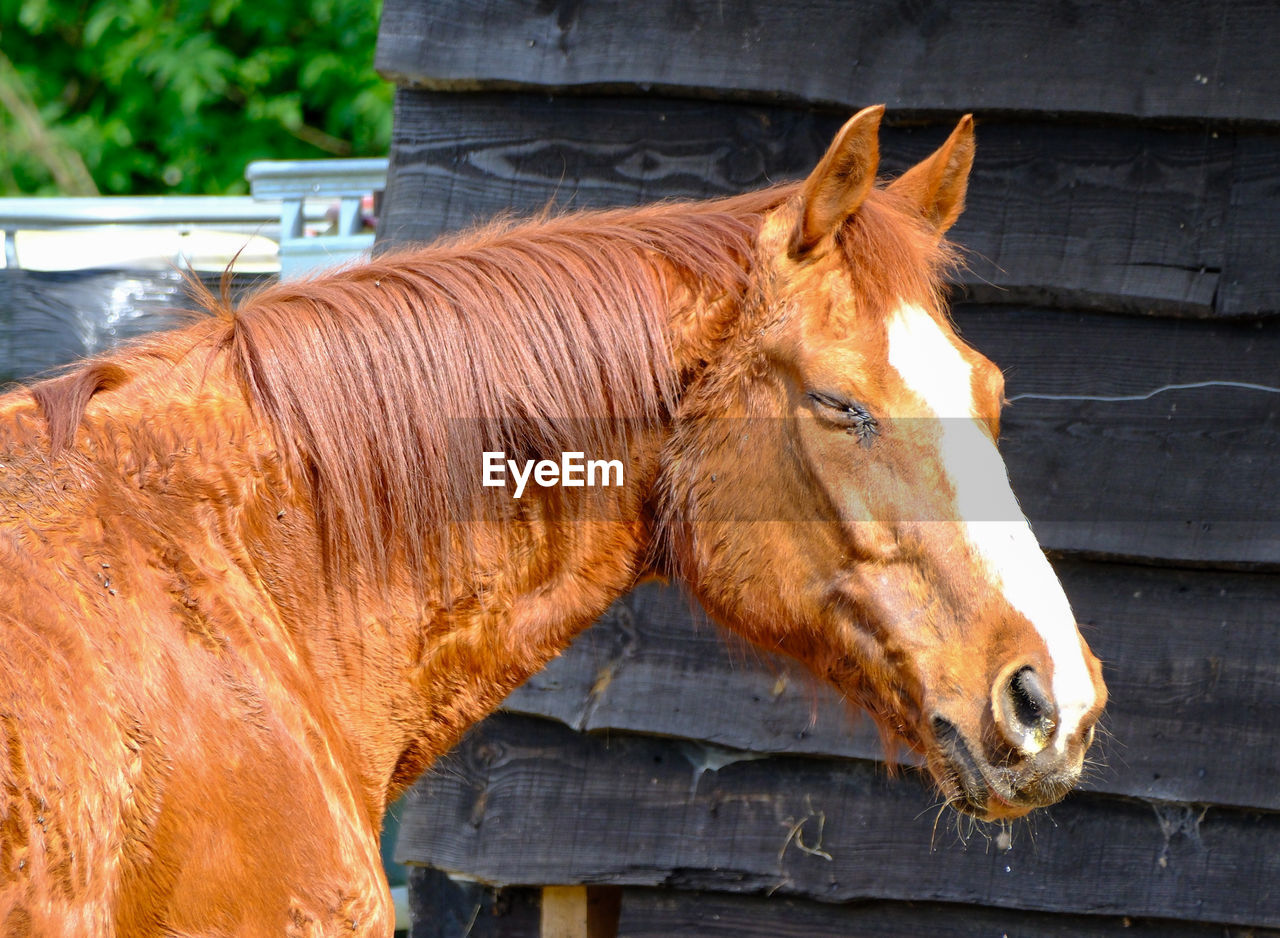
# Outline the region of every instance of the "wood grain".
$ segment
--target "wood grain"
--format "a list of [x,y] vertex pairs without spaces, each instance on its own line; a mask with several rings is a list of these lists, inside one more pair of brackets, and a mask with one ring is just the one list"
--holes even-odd
[[409,938],[540,938],[540,890],[531,888],[498,889],[474,882],[456,881],[437,870],[416,866],[409,869],[409,896],[411,908]]
[[1231,198],[1226,227],[1226,262],[1220,282],[1219,305],[1227,310],[1269,309],[1275,306],[1276,274],[1275,241],[1271,227],[1280,211],[1280,143],[1274,136],[1259,134],[1240,134],[1235,141],[1233,156]]
[[[1099,764],[1084,786],[1086,790],[1161,800],[1212,803],[1280,811],[1280,730],[1264,715],[1280,710],[1280,577],[1257,574],[1178,570],[1061,560],[1056,566],[1089,642],[1103,661],[1111,699],[1095,758]],[[791,661],[750,648],[712,625],[685,594],[674,588],[647,585],[626,597],[567,651],[503,702],[505,711],[550,718],[582,732],[645,732],[687,740],[690,758],[712,764],[747,752],[881,759],[884,751],[871,724]]]
[[1223,322],[1127,317],[961,304],[954,313],[963,336],[1005,369],[1010,405],[1004,413],[1001,447],[1015,489],[1043,544],[1054,550],[1189,563],[1278,565],[1280,558],[1280,385],[1280,321]]
[[733,194],[803,174],[814,165],[840,122],[834,115],[820,116],[804,110],[630,97],[559,97],[523,94],[448,94],[401,90],[396,95],[391,167],[379,242],[423,241],[449,230],[468,227],[501,212],[532,215],[553,204],[558,210],[638,204],[665,198],[703,198]]
[[978,936],[1016,936],[1020,938],[1280,938],[1279,931],[1128,917],[1049,914],[1003,909],[933,903],[869,901],[835,904],[788,898],[634,888],[623,891],[621,920],[617,938],[675,938],[689,935],[704,938],[812,938],[816,935],[842,935],[860,938],[899,938],[910,935],[927,935],[931,938],[974,938]]
[[664,739],[617,734],[584,736],[553,722],[501,715],[477,730],[415,790],[415,805],[403,825],[396,859],[432,865],[500,884],[584,882],[811,897],[834,903],[868,898],[948,902],[1077,914],[1154,917],[1266,927],[1280,927],[1280,896],[1272,886],[1280,875],[1280,815],[1242,812],[1213,807],[1078,795],[1014,828],[1007,851],[992,830],[977,829],[932,810],[931,796],[913,773],[893,780],[867,761],[774,757],[707,766]]
[[[1154,127],[1079,126],[1045,121],[987,120],[978,127],[979,148],[966,211],[951,235],[965,249],[968,267],[957,276],[972,298],[988,301],[1190,316],[1248,316],[1280,313],[1280,285],[1270,274],[1280,259],[1280,216],[1262,191],[1280,171],[1280,138],[1237,131],[1174,130]],[[631,205],[662,198],[703,198],[730,194],[805,175],[815,163],[848,112],[817,112],[789,107],[629,97],[554,97],[520,94],[447,94],[403,90],[398,93],[389,187],[379,234],[381,248],[432,238],[502,213],[535,214],[553,203],[557,209]],[[928,154],[946,136],[949,121],[931,125],[885,126],[882,136],[883,171],[893,176]]]
[[449,90],[531,85],[548,89],[663,88],[684,94],[823,102],[851,108],[879,102],[916,111],[1047,111],[1198,120],[1204,118],[1274,122],[1280,119],[1280,83],[1270,42],[1280,24],[1275,6],[1261,0],[1246,0],[1221,8],[1188,0],[1175,0],[1161,5],[1002,0],[843,3],[838,0],[793,0],[784,4],[750,0],[686,0],[643,4],[560,0],[518,5],[491,0],[389,0],[383,10],[376,65],[384,75],[402,84]]

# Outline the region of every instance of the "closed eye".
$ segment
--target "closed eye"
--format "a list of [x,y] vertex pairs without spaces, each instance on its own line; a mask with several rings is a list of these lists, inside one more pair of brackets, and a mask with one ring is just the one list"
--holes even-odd
[[806,395],[818,405],[824,418],[842,427],[851,435],[855,436],[864,447],[870,447],[874,439],[880,432],[879,423],[863,405],[850,399],[824,392],[810,391]]

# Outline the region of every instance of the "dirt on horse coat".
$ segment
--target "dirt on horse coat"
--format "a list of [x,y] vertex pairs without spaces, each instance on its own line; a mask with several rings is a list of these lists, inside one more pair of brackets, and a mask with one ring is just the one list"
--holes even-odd
[[[640,578],[678,577],[725,628],[796,657],[874,715],[885,734],[919,751],[946,800],[979,818],[1013,817],[1062,797],[1077,780],[1106,692],[1056,579],[1017,508],[995,446],[1003,390],[1000,371],[956,336],[944,315],[940,283],[953,254],[941,236],[961,211],[974,142],[967,118],[936,154],[889,185],[877,185],[879,107],[855,115],[808,180],[732,199],[586,214],[490,229],[313,280],[269,287],[236,308],[208,295],[209,316],[0,398],[0,785],[0,917],[4,932],[48,935],[389,934],[392,915],[377,852],[387,802]],[[573,452],[623,462],[625,485],[594,489],[529,485],[520,499],[481,482],[484,452],[524,462]]]

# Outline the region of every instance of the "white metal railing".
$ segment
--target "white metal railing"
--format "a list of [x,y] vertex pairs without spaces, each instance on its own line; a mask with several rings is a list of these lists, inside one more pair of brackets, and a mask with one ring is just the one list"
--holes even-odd
[[359,257],[371,247],[374,235],[366,232],[362,200],[385,186],[387,159],[350,160],[258,161],[247,167],[252,196],[121,196],[58,198],[0,198],[0,229],[5,267],[43,269],[132,266],[127,258],[150,257],[156,265],[223,266],[247,244],[252,245],[240,260],[273,270],[277,257],[282,278]]
[[106,196],[96,197],[0,198],[0,216],[7,231],[18,229],[42,230],[72,225],[151,224],[179,226],[212,224],[236,228],[248,226],[254,231],[260,225],[273,222],[277,217],[271,208],[248,196]]
[[[245,172],[254,198],[280,203],[279,240],[280,276],[285,279],[361,256],[373,246],[374,234],[363,232],[365,221],[362,204],[365,197],[385,187],[388,162],[385,158],[371,159],[285,161],[258,161],[250,164]],[[338,206],[330,230],[321,237],[306,237],[306,208],[316,202],[332,204],[335,200]]]
[[[241,236],[234,240],[241,246],[252,238],[278,235],[279,213],[249,197],[185,196],[111,196],[63,198],[0,198],[0,224],[6,268],[61,269],[95,266],[111,266],[132,255],[160,254],[156,262],[190,261],[188,237],[198,232],[219,232]],[[58,232],[58,238],[36,234]],[[125,230],[132,233],[131,238],[121,238]]]

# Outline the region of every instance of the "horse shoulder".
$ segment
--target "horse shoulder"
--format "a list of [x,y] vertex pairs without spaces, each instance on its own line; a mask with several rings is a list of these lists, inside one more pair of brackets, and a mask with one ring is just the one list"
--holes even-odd
[[[56,922],[81,922],[85,934],[150,933],[158,906],[170,931],[196,933],[220,920],[228,933],[384,933],[391,919],[378,866],[376,821],[364,806],[352,754],[346,751],[319,686],[259,581],[242,535],[246,511],[273,512],[264,480],[261,432],[233,399],[223,397],[220,408],[154,411],[152,426],[141,426],[118,407],[90,413],[75,452],[51,460],[29,411],[0,401],[0,679],[0,726],[8,759],[0,765],[0,911],[17,925],[45,908]],[[224,905],[229,876],[244,901],[231,910]]]

